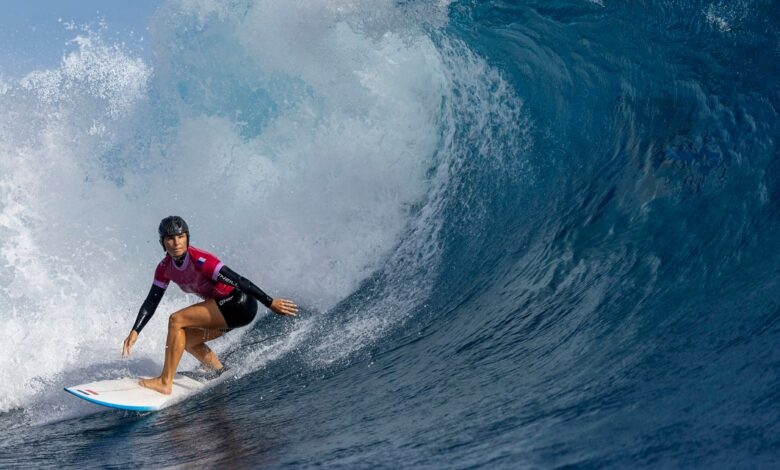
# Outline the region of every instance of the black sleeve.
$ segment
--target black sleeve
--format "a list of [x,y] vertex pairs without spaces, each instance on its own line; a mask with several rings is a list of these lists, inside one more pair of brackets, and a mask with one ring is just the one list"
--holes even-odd
[[218,274],[218,279],[219,281],[232,286],[237,287],[242,291],[251,295],[268,308],[274,300],[250,281],[231,270],[228,266],[223,265]]
[[165,289],[159,287],[153,284],[147,296],[140,309],[134,325],[132,329],[140,334],[141,331],[153,315],[157,308],[161,299],[165,293]]

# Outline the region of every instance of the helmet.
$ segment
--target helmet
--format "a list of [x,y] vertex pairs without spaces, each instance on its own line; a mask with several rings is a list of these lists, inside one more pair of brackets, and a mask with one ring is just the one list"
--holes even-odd
[[187,234],[188,238],[188,245],[189,243],[189,230],[185,221],[180,216],[170,216],[163,219],[160,223],[158,229],[160,244],[164,247],[163,239],[167,236],[182,234]]

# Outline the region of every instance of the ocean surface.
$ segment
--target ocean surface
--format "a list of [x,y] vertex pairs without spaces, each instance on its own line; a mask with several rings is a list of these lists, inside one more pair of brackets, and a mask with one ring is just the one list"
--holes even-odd
[[[144,51],[114,40],[106,28],[71,25],[59,65],[0,80],[0,467],[441,468],[778,468],[780,454],[780,7],[776,1],[595,1],[171,0],[162,4],[149,22]],[[189,221],[192,244],[210,251],[275,297],[293,298],[303,309],[295,320],[263,312],[252,325],[211,343],[231,369],[205,391],[175,406],[151,414],[106,410],[63,393],[62,387],[99,379],[160,373],[168,314],[197,300],[172,286],[127,360],[120,360],[120,350],[163,254],[154,232],[160,219],[172,213]],[[197,367],[186,356],[180,369]]]

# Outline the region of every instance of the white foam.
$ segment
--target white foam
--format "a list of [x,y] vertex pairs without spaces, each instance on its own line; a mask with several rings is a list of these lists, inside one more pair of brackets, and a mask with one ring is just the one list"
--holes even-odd
[[715,27],[722,33],[729,33],[740,25],[748,15],[750,2],[737,1],[721,1],[712,2],[703,10],[704,18],[710,25]]
[[[396,37],[376,45],[326,18],[317,21],[371,57],[330,71],[304,67],[286,70],[292,80],[320,79],[306,94],[292,96],[295,102],[268,118],[266,129],[249,138],[242,135],[241,121],[177,100],[176,84],[166,83],[164,71],[182,52],[157,53],[158,63],[146,64],[90,32],[80,32],[58,69],[34,71],[8,87],[2,98],[2,161],[0,222],[5,336],[0,373],[7,379],[0,390],[0,411],[27,405],[57,373],[116,356],[151,280],[152,271],[161,254],[155,238],[156,221],[172,212],[186,216],[193,230],[193,242],[222,256],[226,262],[276,295],[285,295],[324,311],[351,291],[395,245],[407,220],[407,206],[425,194],[425,162],[435,143],[431,113],[410,97],[436,91],[421,80],[382,84],[375,77],[388,71],[384,54],[396,54],[395,61],[418,60],[420,49],[404,49]],[[160,313],[144,331],[135,352],[158,360],[162,357],[165,313]],[[159,310],[167,312],[190,301],[172,289]],[[252,31],[214,38],[238,49]],[[214,63],[219,57],[200,57],[196,51],[184,51],[199,65]],[[355,67],[349,90],[340,80],[348,67]],[[289,44],[291,56],[307,46]],[[175,116],[169,127],[157,125],[168,116]],[[334,56],[342,45],[334,37]],[[260,59],[251,70],[266,66]],[[359,84],[372,79],[370,88]]]

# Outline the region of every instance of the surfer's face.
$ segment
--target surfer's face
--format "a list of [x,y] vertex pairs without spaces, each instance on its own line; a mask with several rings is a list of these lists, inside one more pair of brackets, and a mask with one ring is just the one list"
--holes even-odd
[[166,251],[171,257],[175,258],[179,258],[185,254],[187,247],[187,234],[178,234],[176,235],[166,236],[163,241]]

